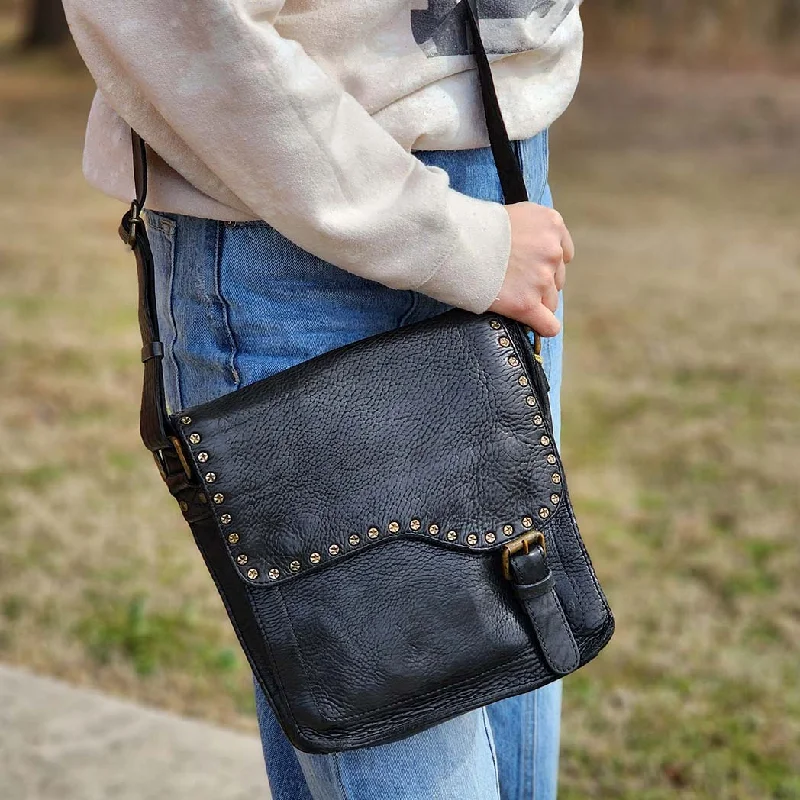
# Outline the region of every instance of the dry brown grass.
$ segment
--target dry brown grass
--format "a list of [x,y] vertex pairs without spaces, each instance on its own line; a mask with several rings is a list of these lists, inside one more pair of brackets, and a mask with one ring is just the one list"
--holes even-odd
[[115,236],[119,206],[86,187],[79,172],[82,131],[92,86],[81,71],[59,74],[45,59],[19,66],[5,65],[0,80],[0,227],[0,282],[0,366],[3,388],[0,428],[4,457],[0,475],[0,653],[3,659],[184,711],[247,725],[249,718],[239,713],[250,707],[250,685],[213,591],[174,508],[137,439],[136,422],[140,376],[134,302],[135,280],[129,254]]
[[[618,633],[605,654],[566,685],[562,798],[800,798],[800,734],[798,553],[800,424],[800,221],[797,82],[771,78],[735,80],[670,73],[588,74],[572,112],[554,131],[554,193],[579,245],[567,296],[567,371],[564,401],[565,456],[583,529],[618,618]],[[83,74],[64,73],[41,61],[0,65],[0,377],[3,386],[0,425],[0,659],[164,706],[251,728],[249,678],[203,565],[136,436],[139,377],[133,264],[114,233],[121,208],[83,185],[79,155],[90,86]]]
[[800,696],[797,674],[800,599],[797,594],[800,430],[800,229],[799,160],[795,145],[800,128],[800,83],[787,80],[664,73],[588,75],[573,111],[556,130],[555,196],[580,245],[567,300],[568,355],[564,413],[566,452],[576,504],[618,617],[619,632],[604,658],[567,685],[565,784],[567,797],[800,797]]
[[687,66],[712,65],[731,67],[738,70],[767,67],[796,70],[800,65],[800,2],[796,0],[760,0],[756,3],[737,0],[587,0],[580,9],[587,33],[587,50],[594,56],[637,58],[664,63],[681,63]]

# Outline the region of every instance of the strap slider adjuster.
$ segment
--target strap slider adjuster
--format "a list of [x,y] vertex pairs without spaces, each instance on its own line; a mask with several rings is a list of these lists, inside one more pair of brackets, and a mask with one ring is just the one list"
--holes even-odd
[[163,342],[158,341],[153,341],[143,346],[141,350],[141,360],[143,364],[150,360],[163,358],[164,352]]

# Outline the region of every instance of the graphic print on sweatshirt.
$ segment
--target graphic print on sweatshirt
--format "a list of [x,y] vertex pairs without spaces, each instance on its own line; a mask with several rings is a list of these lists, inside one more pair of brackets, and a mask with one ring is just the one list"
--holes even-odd
[[[480,26],[481,35],[487,54],[507,54],[534,50],[542,46],[576,5],[575,0],[472,0]],[[427,0],[427,9],[411,9],[411,29],[416,42],[428,57],[467,55],[473,52],[468,31],[466,0]]]

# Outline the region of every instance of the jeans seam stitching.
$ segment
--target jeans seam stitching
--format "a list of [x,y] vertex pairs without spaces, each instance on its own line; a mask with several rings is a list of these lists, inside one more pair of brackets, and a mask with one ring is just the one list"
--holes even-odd
[[222,313],[223,326],[230,345],[230,355],[228,359],[228,365],[235,390],[239,388],[241,384],[240,375],[236,364],[239,350],[236,338],[230,322],[230,306],[222,291],[222,255],[224,243],[224,225],[220,222],[216,222],[215,239],[215,266],[214,275],[216,296],[219,300]]
[[401,317],[398,324],[402,326],[406,324],[418,307],[420,302],[420,293],[410,290],[409,290],[412,296],[412,301],[409,308]]
[[526,160],[523,154],[523,144],[522,140],[515,140],[514,142],[516,154],[518,161],[519,167],[523,177],[523,182],[526,183],[525,179],[526,177],[525,168],[526,164]]
[[540,134],[543,138],[542,158],[541,159],[542,177],[540,193],[538,200],[541,201],[547,191],[549,174],[549,129],[545,128]]
[[172,237],[168,237],[162,229],[162,234],[170,244],[169,251],[169,263],[167,297],[167,310],[170,327],[170,340],[168,351],[174,374],[173,387],[176,397],[178,408],[173,410],[177,412],[185,408],[181,379],[182,373],[178,359],[174,353],[178,342],[178,329],[175,312],[175,275],[177,267],[179,249],[177,239],[174,232]]
[[340,794],[342,800],[350,800],[350,797],[344,783],[340,762],[340,753],[333,753],[332,756],[336,781]]
[[533,738],[530,763],[531,763],[531,774],[530,795],[532,800],[535,800],[536,774],[537,751],[539,747],[538,727],[538,703],[539,697],[536,691],[532,692],[533,711],[532,715],[533,725]]
[[498,798],[501,797],[499,778],[499,770],[493,738],[490,728],[486,707],[481,707],[484,732],[486,737],[493,766],[495,782],[495,786]]

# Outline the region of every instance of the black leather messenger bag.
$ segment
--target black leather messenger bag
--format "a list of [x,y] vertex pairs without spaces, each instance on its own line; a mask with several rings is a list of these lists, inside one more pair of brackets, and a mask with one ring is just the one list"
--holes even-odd
[[[144,373],[140,432],[191,529],[252,669],[292,744],[305,751],[322,753],[378,744],[404,737],[478,707],[544,686],[594,658],[613,633],[614,621],[578,531],[554,439],[538,336],[509,318],[457,310],[338,348],[232,393],[171,416],[166,411],[156,310],[153,260],[141,214],[146,194],[146,147],[133,132],[136,199],[122,220],[120,234],[137,256]],[[503,123],[488,62],[471,8],[464,2],[475,48],[488,131],[507,204],[527,199],[523,178]]]

